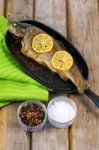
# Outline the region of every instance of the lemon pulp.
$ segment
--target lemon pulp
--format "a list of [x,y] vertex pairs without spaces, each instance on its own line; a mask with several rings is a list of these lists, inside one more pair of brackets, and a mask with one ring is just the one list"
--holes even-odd
[[33,50],[38,53],[43,53],[51,51],[53,46],[53,41],[51,37],[47,34],[39,34],[37,35],[33,38],[32,45]]
[[59,51],[55,53],[52,58],[52,64],[53,68],[60,70],[65,70],[63,71],[68,70],[72,67],[73,63],[73,58],[72,57],[68,52],[64,51]]

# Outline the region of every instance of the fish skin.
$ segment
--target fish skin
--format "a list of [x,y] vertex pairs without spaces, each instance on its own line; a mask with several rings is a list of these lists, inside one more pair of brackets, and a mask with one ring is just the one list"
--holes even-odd
[[78,68],[75,63],[73,65],[70,70],[66,71],[60,71],[54,68],[53,67],[51,62],[52,58],[52,56],[53,56],[55,52],[62,50],[61,46],[60,46],[56,40],[52,37],[53,41],[53,47],[51,51],[46,53],[37,53],[34,51],[33,50],[32,45],[32,41],[34,37],[38,34],[45,33],[45,32],[40,29],[36,27],[30,26],[26,28],[23,28],[22,30],[22,25],[21,27],[18,23],[15,27],[14,24],[9,23],[11,24],[9,24],[9,28],[10,30],[8,31],[18,38],[20,37],[23,39],[21,40],[22,46],[21,51],[25,56],[29,57],[29,58],[34,60],[40,64],[48,68],[54,73],[57,73],[65,82],[67,79],[67,78],[74,83],[74,84],[77,88],[79,93],[82,93],[92,85],[88,82],[88,81],[84,79]]

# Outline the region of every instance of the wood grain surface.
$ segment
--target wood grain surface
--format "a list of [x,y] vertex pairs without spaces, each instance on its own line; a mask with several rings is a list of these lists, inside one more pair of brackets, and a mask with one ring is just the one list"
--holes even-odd
[[30,150],[30,137],[27,135],[26,134],[20,127],[17,120],[17,109],[18,105],[17,104],[14,104],[10,105],[2,109],[1,108],[0,115],[0,142],[1,142],[0,146],[0,150]]
[[[2,141],[0,145],[0,150],[30,150],[30,136],[25,133],[20,127],[17,120],[17,109],[19,104],[13,104],[9,106],[4,108],[0,111],[0,141]],[[33,17],[33,1],[31,0],[10,0],[5,2],[6,6],[5,7],[6,9],[5,14],[8,19],[18,20],[25,19],[32,19]],[[1,8],[1,4],[0,6]]]
[[4,15],[5,11],[5,1],[4,0],[0,0],[0,15]]
[[34,1],[32,0],[10,0],[6,1],[6,17],[13,20],[18,20],[29,19],[33,19],[33,7],[34,9],[33,5]]
[[[51,0],[40,0],[42,1],[36,0],[35,3],[35,8],[34,19],[42,22],[56,29],[66,36],[67,31],[66,28],[66,4],[64,0],[59,0],[55,1]],[[36,147],[36,150],[68,150],[69,148],[68,130],[69,129],[61,129],[59,130],[54,128],[49,125],[47,125],[47,127],[39,133],[33,133],[32,136],[32,150],[34,150]],[[50,94],[49,98],[50,100],[52,96]],[[54,94],[53,97],[58,95]],[[38,138],[39,140],[41,142],[38,142]]]
[[[84,57],[88,65],[89,69],[89,79],[92,84],[92,90],[96,92],[99,95],[99,53],[99,0],[7,0],[0,0],[0,15],[5,15],[9,19],[13,20],[34,19],[42,22],[56,29],[64,35],[77,47],[80,52]],[[99,150],[99,111],[96,107],[93,102],[88,99],[85,95],[68,95],[73,99],[77,105],[78,110],[77,117],[74,123],[70,128],[64,129],[57,129],[48,124],[42,131],[34,133],[27,135],[25,131],[22,130],[18,123],[17,118],[17,109],[19,105],[18,103],[13,104],[6,107],[0,110],[0,150],[59,150]],[[55,94],[49,94],[49,101],[53,97],[58,96]],[[63,95],[61,92],[57,95]]]
[[[99,40],[99,18],[98,1],[96,0],[85,1],[81,0],[77,1],[75,0],[68,0],[68,31],[67,36],[68,34],[68,39],[75,45],[84,57],[88,65],[89,69],[89,79],[92,85],[92,89],[99,95],[99,87],[98,89],[99,84],[98,73],[97,75],[99,68],[99,60],[98,62],[99,54],[99,44],[98,46]],[[70,141],[71,149],[76,150],[95,150],[99,149],[99,111],[96,107],[93,102],[91,102],[86,96],[80,95],[78,96],[71,96],[72,99],[75,99],[75,101],[78,107],[78,113],[77,118],[75,123],[70,130]]]

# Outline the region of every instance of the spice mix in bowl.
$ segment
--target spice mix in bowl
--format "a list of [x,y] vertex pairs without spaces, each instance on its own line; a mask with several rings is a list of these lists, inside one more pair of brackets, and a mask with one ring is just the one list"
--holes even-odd
[[40,101],[36,101],[32,100],[34,101],[28,101],[24,102],[19,106],[18,111],[18,118],[19,122],[23,129],[25,129],[27,131],[32,132],[41,130],[46,124],[47,114],[45,105],[41,102]]

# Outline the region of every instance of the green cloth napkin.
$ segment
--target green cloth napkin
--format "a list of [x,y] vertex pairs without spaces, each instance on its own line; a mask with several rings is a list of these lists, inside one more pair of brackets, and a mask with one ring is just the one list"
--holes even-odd
[[2,16],[0,16],[0,107],[2,107],[8,104],[13,101],[21,101],[29,99],[34,99],[38,100],[47,101],[48,99],[48,89],[35,80],[29,76],[23,71],[21,67],[13,57],[10,53],[6,46],[5,41],[5,36],[7,29],[8,31],[7,23],[8,23],[6,19]]

